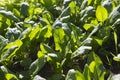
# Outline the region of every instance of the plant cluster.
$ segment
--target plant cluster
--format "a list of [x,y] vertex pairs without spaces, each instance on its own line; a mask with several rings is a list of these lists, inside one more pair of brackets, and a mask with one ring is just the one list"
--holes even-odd
[[120,56],[119,52],[120,48],[120,9],[119,0],[0,0],[0,80],[58,80],[117,80],[120,76],[119,72],[120,68]]

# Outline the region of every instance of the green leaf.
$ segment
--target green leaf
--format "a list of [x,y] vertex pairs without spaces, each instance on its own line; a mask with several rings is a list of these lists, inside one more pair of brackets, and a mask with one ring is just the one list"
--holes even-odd
[[61,44],[65,43],[64,42],[64,39],[65,33],[63,29],[61,28],[56,29],[54,30],[54,34],[52,35],[54,35],[55,47],[56,50],[60,50],[61,52],[62,49]]
[[77,49],[77,50],[72,53],[71,58],[74,58],[83,54],[89,53],[87,52],[89,51],[93,48],[90,46],[82,46]]
[[68,72],[66,77],[65,80],[85,80],[85,79],[83,74],[77,70],[75,71],[74,69],[70,69]]
[[8,41],[13,41],[19,38],[21,34],[21,31],[19,29],[15,28],[7,28],[7,31],[5,35],[7,38],[8,39],[10,40]]
[[98,20],[99,21],[104,22],[108,17],[108,13],[106,9],[102,6],[98,6],[96,12],[96,16]]
[[49,7],[55,4],[56,2],[56,0],[40,0],[41,3],[47,7]]
[[84,0],[81,5],[81,10],[85,9],[88,3],[88,0]]
[[90,4],[94,3],[94,0],[88,0],[88,5],[92,5]]
[[0,35],[0,46],[1,44],[0,49],[0,53],[3,48],[4,47],[8,44],[8,40],[4,38],[4,37]]
[[46,79],[38,75],[37,75],[32,79],[35,80],[46,80]]
[[0,66],[0,79],[3,80],[18,80],[17,76],[13,73],[5,66]]
[[0,66],[0,70],[5,74],[10,72],[9,71],[5,66]]
[[13,74],[7,73],[6,75],[5,73],[6,80],[20,80]]
[[88,30],[92,27],[94,26],[91,24],[84,24],[83,28],[87,31]]
[[24,58],[24,59],[20,61],[20,65],[24,67],[26,67],[30,65],[32,61],[31,60],[30,58]]
[[102,45],[103,40],[101,39],[95,38],[95,39],[100,46]]
[[105,71],[100,75],[99,80],[104,80],[106,72]]
[[23,30],[19,38],[22,40],[28,37],[31,32],[32,28],[31,30],[31,27],[26,28],[24,31]]
[[115,8],[114,8],[110,14],[108,19],[110,24],[112,24],[119,18],[120,14],[120,5],[119,5]]
[[47,11],[44,11],[42,15],[42,18],[47,19],[49,22],[50,23],[52,24],[53,22],[53,17],[51,13]]
[[18,9],[14,8],[13,11],[14,14],[18,17],[20,17],[20,13]]
[[64,0],[63,3],[65,8],[68,6],[71,1],[72,0]]
[[52,26],[53,28],[54,29],[62,27],[62,22],[60,20],[56,20]]
[[120,19],[118,18],[114,23],[112,26],[114,30],[115,29],[119,27],[118,26],[120,23]]
[[116,54],[118,54],[118,45],[117,38],[117,34],[114,30],[114,38],[116,51]]
[[43,11],[43,9],[39,8],[35,8],[34,10],[34,14],[41,14]]
[[81,46],[90,45],[92,43],[93,39],[88,37],[89,38],[87,38],[79,45]]
[[118,56],[114,56],[113,60],[118,61],[120,61],[120,54],[116,55]]
[[61,80],[62,76],[63,75],[56,73],[58,74],[54,74],[50,79],[51,80]]
[[96,25],[98,26],[95,26],[91,33],[87,36],[90,37],[94,34],[99,30],[100,24]]
[[29,11],[29,4],[27,2],[23,2],[21,3],[20,12],[21,16],[25,17],[29,16],[28,9]]
[[2,51],[3,53],[1,55],[1,60],[3,60],[8,59],[8,60],[13,57],[13,55],[17,54],[16,53],[22,45],[23,44],[21,40],[17,40],[14,42],[12,42],[8,44],[4,47]]
[[113,7],[112,2],[110,0],[106,0],[102,3],[102,6],[104,6],[110,14],[111,10],[112,12]]
[[80,19],[81,21],[85,20],[89,17],[94,16],[95,12],[94,7],[93,6],[89,6],[87,7],[83,10],[80,12],[80,14],[82,18]]
[[70,15],[70,7],[69,6],[65,8],[60,15],[60,18]]
[[104,67],[100,58],[93,52],[90,54],[89,54],[88,58],[88,62],[91,62],[89,63],[89,67],[90,71],[94,74],[91,76],[93,76],[95,80],[104,80],[104,79],[106,72],[105,68]]
[[4,55],[3,54],[1,60],[3,60],[10,56],[18,47],[16,46],[11,46],[6,52]]
[[40,28],[38,24],[35,28],[34,26],[33,28],[30,34],[29,33],[30,40],[33,40],[35,37],[36,39],[36,37],[39,33],[41,29]]
[[7,18],[11,20],[13,20],[17,22],[19,21],[19,17],[18,19],[11,11],[0,10],[0,14],[1,14]]
[[91,80],[90,69],[89,71],[89,66],[86,64],[84,68],[84,70],[83,74],[85,78],[85,80]]
[[29,69],[29,73],[31,76],[35,76],[41,69],[45,64],[46,63],[46,59],[44,54],[39,51],[38,52],[38,59],[37,59],[30,65]]
[[51,25],[46,25],[48,26],[44,26],[47,28],[47,32],[46,33],[44,36],[46,38],[50,38],[52,35],[52,29]]
[[110,80],[119,80],[120,78],[120,74],[116,74],[111,76],[107,79]]
[[76,80],[76,71],[74,69],[70,69],[68,72],[66,77],[65,80]]
[[83,74],[77,70],[76,69],[76,73],[75,77],[76,75],[76,80],[85,80],[85,78]]
[[20,48],[22,44],[23,44],[21,40],[17,40],[15,41],[10,43],[6,45],[7,46],[3,49],[5,50],[11,48],[13,46],[18,46],[18,48]]
[[54,53],[54,50],[49,46],[43,43],[41,43],[40,46],[41,51],[44,53]]
[[76,12],[76,5],[74,1],[73,1],[69,4],[71,12],[71,13],[75,14]]

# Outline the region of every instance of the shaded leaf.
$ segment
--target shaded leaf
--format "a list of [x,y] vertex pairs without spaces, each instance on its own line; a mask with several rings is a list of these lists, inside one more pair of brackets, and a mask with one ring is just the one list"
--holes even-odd
[[76,80],[76,71],[74,69],[70,69],[68,72],[66,77],[65,80]]
[[82,46],[77,49],[77,50],[72,53],[71,58],[74,58],[83,54],[89,53],[87,52],[89,51],[93,48],[90,46]]
[[43,43],[41,43],[40,46],[41,51],[44,53],[54,53],[54,50],[49,46]]
[[115,8],[114,8],[110,14],[108,20],[109,18],[109,23],[112,24],[119,18],[120,14],[120,5],[119,5]]
[[0,10],[0,14],[1,14],[7,18],[11,20],[13,20],[17,22],[20,20],[10,11]]
[[30,65],[29,69],[29,73],[31,76],[35,76],[45,64],[46,63],[46,59],[44,55],[42,54],[44,53],[38,52],[38,59],[37,59]]
[[21,3],[20,12],[21,16],[26,17],[30,14],[28,12],[29,6],[30,5],[26,2],[23,2]]

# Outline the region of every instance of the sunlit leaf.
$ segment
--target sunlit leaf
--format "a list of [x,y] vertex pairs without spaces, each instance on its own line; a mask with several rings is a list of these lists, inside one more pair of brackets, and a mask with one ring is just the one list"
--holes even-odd
[[76,11],[76,6],[74,1],[73,1],[69,4],[70,8],[72,14],[73,12],[73,15]]
[[39,8],[35,8],[34,10],[34,14],[41,14],[43,11],[43,9]]
[[94,68],[96,64],[95,61],[92,61],[89,66],[90,71],[93,73],[95,68]]
[[83,26],[85,30],[87,30],[91,28],[92,27],[94,26],[90,24],[84,24],[84,26]]
[[63,29],[61,28],[59,28],[54,30],[54,35],[55,47],[56,50],[61,50],[61,45],[59,45],[64,43],[64,39],[65,33]]
[[92,5],[90,4],[94,3],[94,0],[88,0],[88,5]]
[[91,80],[90,69],[89,71],[89,66],[86,64],[84,68],[84,70],[83,74],[85,78],[85,80]]
[[77,70],[72,69],[71,68],[68,72],[66,77],[65,80],[85,80],[85,79],[82,73]]
[[116,54],[118,54],[118,47],[117,42],[118,44],[117,38],[117,34],[114,30],[114,38],[116,51]]
[[34,27],[29,35],[30,39],[31,40],[32,40],[39,34],[40,28],[41,27],[37,26],[35,27]]
[[47,30],[47,31],[45,35],[44,34],[45,38],[50,38],[52,35],[52,27],[49,25],[46,26]]
[[52,25],[53,21],[53,17],[50,12],[46,11],[44,11],[42,15],[43,18],[48,20],[50,24],[51,23]]
[[49,46],[45,44],[41,43],[40,46],[41,51],[44,53],[54,53],[54,50]]
[[7,80],[18,80],[16,76],[13,74],[7,73],[5,76]]
[[113,60],[118,61],[120,61],[120,54],[116,55],[118,56],[114,56]]
[[108,13],[106,9],[102,6],[98,6],[96,12],[96,16],[98,20],[99,21],[104,22],[108,17]]
[[14,42],[12,42],[8,44],[4,47],[3,52],[1,55],[1,60],[5,60],[6,58],[10,58],[14,55],[16,54],[17,50],[19,50],[19,49],[22,45],[23,44],[21,40],[17,40]]
[[100,46],[102,45],[103,40],[96,38],[95,39]]
[[50,1],[46,0],[41,0],[41,3],[47,7],[49,7],[55,4],[56,0],[48,0]]
[[76,69],[76,73],[75,77],[76,75],[76,80],[85,80],[84,75],[80,72],[77,70]]

